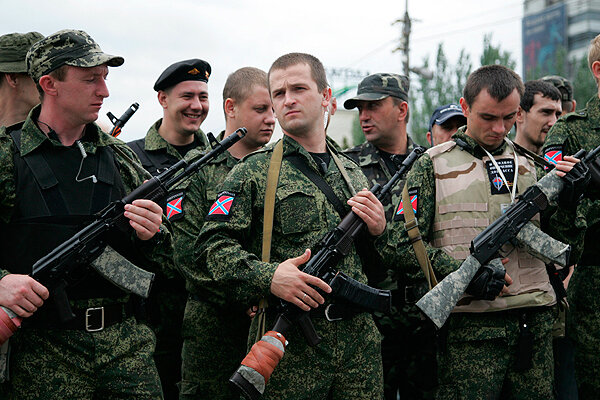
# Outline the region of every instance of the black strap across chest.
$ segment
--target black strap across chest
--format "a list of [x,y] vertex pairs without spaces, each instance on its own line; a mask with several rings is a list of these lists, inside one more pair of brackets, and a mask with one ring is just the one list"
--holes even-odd
[[344,204],[336,195],[330,185],[326,182],[324,178],[309,167],[303,158],[295,154],[293,154],[286,157],[292,164],[316,185],[326,197],[343,220],[348,211]]

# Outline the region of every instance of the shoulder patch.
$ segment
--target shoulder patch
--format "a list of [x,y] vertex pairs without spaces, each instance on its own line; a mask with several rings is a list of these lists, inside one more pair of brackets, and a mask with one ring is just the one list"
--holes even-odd
[[185,196],[185,192],[181,191],[172,195],[167,198],[166,207],[166,216],[168,220],[172,222],[180,219],[184,217],[183,206],[183,201]]
[[236,194],[228,191],[223,191],[218,194],[215,201],[209,210],[208,214],[205,219],[207,221],[228,221],[230,218],[231,209],[232,209]]
[[[408,192],[410,199],[412,208],[416,218],[418,218],[418,188],[410,188]],[[404,221],[404,206],[402,200],[401,200],[398,206],[394,215],[394,221]]]
[[561,145],[551,145],[544,149],[544,159],[550,163],[554,165],[556,165],[558,161],[561,161],[563,156],[563,146]]

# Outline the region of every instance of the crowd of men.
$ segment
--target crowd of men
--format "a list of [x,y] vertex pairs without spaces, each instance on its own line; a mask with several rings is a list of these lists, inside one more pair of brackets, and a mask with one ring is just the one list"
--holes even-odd
[[[264,399],[595,399],[600,391],[600,306],[595,290],[600,281],[595,241],[600,219],[600,198],[588,167],[572,155],[600,146],[600,89],[583,110],[576,111],[572,85],[564,77],[550,76],[524,83],[514,71],[499,65],[482,66],[468,77],[461,100],[437,107],[429,120],[428,149],[382,199],[367,189],[388,182],[417,147],[408,134],[410,82],[406,76],[388,72],[366,76],[343,108],[356,109],[366,142],[344,150],[325,134],[337,107],[320,60],[306,53],[289,53],[278,58],[267,72],[249,66],[230,73],[223,89],[224,130],[215,138],[200,129],[209,111],[210,64],[198,58],[170,64],[153,84],[163,113],[143,138],[126,144],[101,130],[95,122],[109,92],[105,81],[110,68],[124,64],[123,57],[106,54],[85,31],[62,30],[47,37],[35,32],[0,36],[0,336],[11,336],[0,348],[0,398],[16,399],[238,399],[240,394],[227,382],[244,359],[242,375]],[[471,241],[516,202],[525,191],[553,169],[565,182],[558,200],[532,218],[535,226],[571,248],[569,263],[561,269],[534,256],[523,241],[511,240],[494,258],[480,267],[443,327],[437,330],[415,303],[469,257]],[[236,134],[245,127],[245,136],[186,180],[174,186],[161,200],[138,199],[124,206],[125,222],[101,240],[105,256],[91,263],[74,260],[74,271],[50,289],[31,277],[33,264],[94,220],[98,212],[182,160],[192,163],[205,155],[215,143]],[[334,268],[360,283],[391,293],[391,310],[377,313],[341,297],[330,282],[302,271],[317,243],[352,211],[365,227]],[[147,299],[112,284],[97,268],[132,264],[156,274]],[[282,301],[310,318],[321,343],[309,344],[306,324],[281,334],[264,335],[278,320]],[[279,348],[280,363],[260,352],[252,361],[244,357],[258,340]],[[589,67],[600,88],[600,35],[590,42]],[[277,117],[284,138],[269,145]],[[21,327],[12,337],[6,330],[13,322]],[[65,319],[64,302],[73,310]],[[507,137],[514,126],[514,142]]]

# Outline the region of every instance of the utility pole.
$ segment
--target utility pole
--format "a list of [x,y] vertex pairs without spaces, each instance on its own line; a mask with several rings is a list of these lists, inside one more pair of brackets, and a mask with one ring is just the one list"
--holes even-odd
[[392,52],[400,51],[402,54],[403,71],[406,76],[410,78],[410,72],[412,72],[429,79],[433,78],[433,73],[429,70],[423,67],[410,67],[409,57],[410,53],[410,38],[412,21],[408,13],[408,0],[405,0],[405,12],[402,19],[398,19],[391,24],[402,23],[401,35],[398,47]]

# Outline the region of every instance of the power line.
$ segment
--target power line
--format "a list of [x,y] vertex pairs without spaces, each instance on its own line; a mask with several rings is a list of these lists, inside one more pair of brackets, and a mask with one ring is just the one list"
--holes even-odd
[[468,31],[492,25],[499,25],[517,20],[522,18],[522,16],[514,16],[500,20],[488,22],[481,24],[449,31],[442,32],[435,34],[427,36],[414,38],[413,41],[423,41],[443,36],[444,37],[451,35]]

